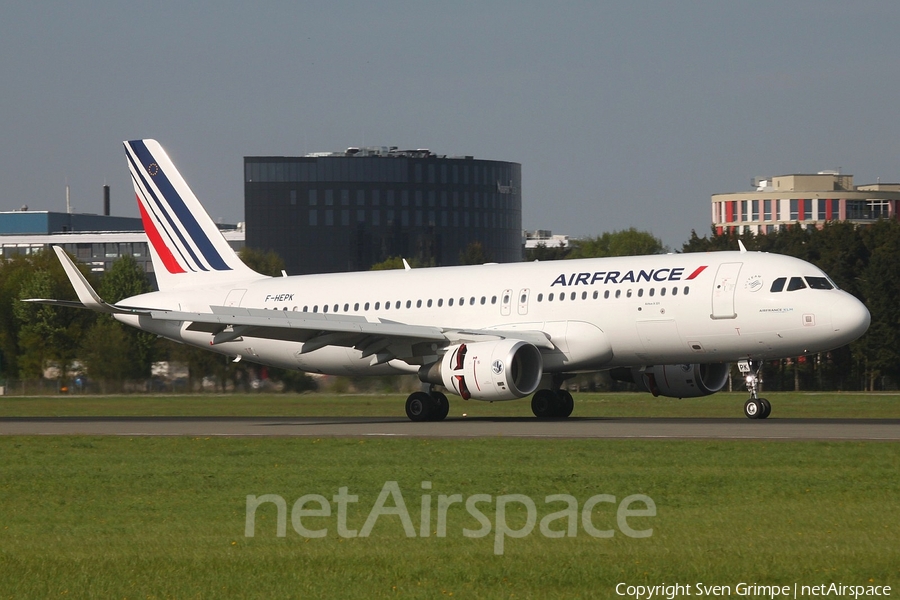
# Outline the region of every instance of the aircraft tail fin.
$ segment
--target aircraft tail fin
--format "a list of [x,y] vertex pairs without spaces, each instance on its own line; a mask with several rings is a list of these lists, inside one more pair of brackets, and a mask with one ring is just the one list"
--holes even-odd
[[149,240],[149,247],[159,289],[163,290],[221,283],[262,276],[245,265],[229,245],[211,218],[202,206],[161,145],[155,139],[124,141],[127,157],[142,221]]

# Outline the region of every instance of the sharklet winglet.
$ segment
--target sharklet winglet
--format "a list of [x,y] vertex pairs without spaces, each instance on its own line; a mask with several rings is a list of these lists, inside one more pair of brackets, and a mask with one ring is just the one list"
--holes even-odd
[[[64,270],[78,297],[82,307],[98,312],[113,314],[142,314],[147,312],[139,309],[126,308],[113,305],[106,302],[98,295],[65,251],[59,246],[51,246],[62,264]],[[77,303],[69,302],[34,299],[29,301],[77,307]]]

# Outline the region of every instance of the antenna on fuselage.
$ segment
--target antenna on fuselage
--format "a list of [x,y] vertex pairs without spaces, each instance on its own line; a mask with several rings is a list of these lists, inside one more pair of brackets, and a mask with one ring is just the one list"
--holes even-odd
[[745,253],[748,251],[741,240],[738,240],[738,242],[739,248],[741,253]]

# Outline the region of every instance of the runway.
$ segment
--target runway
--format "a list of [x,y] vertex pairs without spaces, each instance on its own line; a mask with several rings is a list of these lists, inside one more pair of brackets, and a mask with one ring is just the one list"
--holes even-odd
[[757,421],[741,418],[575,418],[542,421],[532,418],[453,418],[440,422],[414,423],[404,418],[364,417],[64,417],[43,418],[21,417],[17,418],[0,418],[0,435],[73,435],[238,437],[378,437],[445,438],[556,438],[613,439],[806,440],[900,441],[900,419],[773,419]]

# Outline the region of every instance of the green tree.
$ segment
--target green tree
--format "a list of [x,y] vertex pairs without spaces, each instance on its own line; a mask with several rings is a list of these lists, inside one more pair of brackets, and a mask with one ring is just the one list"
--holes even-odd
[[[13,302],[12,309],[17,330],[13,335],[16,339],[18,349],[17,366],[18,375],[24,378],[40,378],[47,363],[52,360],[58,363],[63,378],[75,357],[83,334],[92,323],[96,315],[88,311],[28,302]],[[15,260],[8,275],[15,281],[19,281],[17,299],[37,298],[75,300],[75,293],[55,254],[50,251],[42,251],[35,254]]]
[[536,247],[525,250],[525,258],[526,262],[541,261],[560,260],[568,257],[570,250],[563,242],[556,246],[548,246],[543,243],[539,243]]
[[[372,265],[370,270],[383,270],[404,269],[403,258],[398,256],[390,257],[381,262]],[[407,260],[411,268],[418,268],[434,266],[433,264],[427,264],[417,258],[411,258]]]
[[666,253],[667,249],[660,240],[648,232],[639,231],[633,227],[625,230],[604,233],[599,236],[574,240],[570,240],[571,250],[566,257],[571,259],[622,256],[630,256]]
[[281,276],[285,266],[284,260],[273,250],[263,251],[245,246],[240,250],[239,255],[240,259],[249,267],[258,273],[276,277]]
[[[145,379],[149,377],[156,344],[156,335],[119,323],[110,315],[100,315],[83,341],[80,354],[87,366],[88,374],[93,380],[112,380]],[[133,257],[127,255],[118,259],[104,275],[97,289],[98,293],[106,302],[117,303],[123,299],[150,292],[151,288],[145,274]]]
[[897,265],[897,258],[900,254],[900,224],[895,221],[881,221],[863,232],[864,243],[870,255],[856,283],[873,318],[868,332],[855,346],[855,359],[867,365],[869,386],[871,390],[880,376],[890,377],[894,383],[900,382],[900,300],[900,270]]
[[491,262],[490,256],[485,250],[481,242],[479,241],[474,241],[469,243],[459,256],[459,265],[479,265]]

